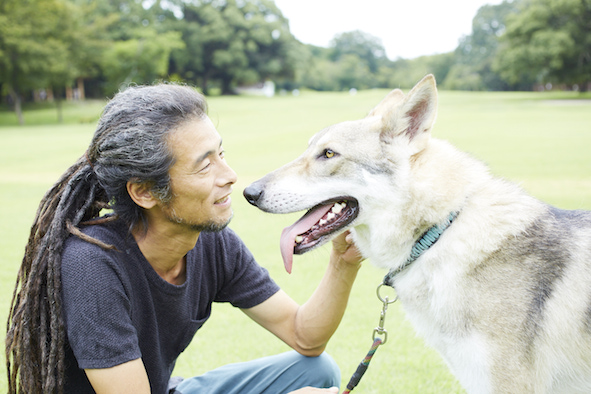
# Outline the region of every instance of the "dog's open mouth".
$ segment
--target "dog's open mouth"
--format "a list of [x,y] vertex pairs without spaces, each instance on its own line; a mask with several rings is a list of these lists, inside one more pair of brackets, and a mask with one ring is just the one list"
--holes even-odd
[[359,212],[359,206],[357,200],[351,197],[342,197],[326,201],[312,208],[299,220],[291,226],[284,229],[281,236],[280,245],[281,253],[287,273],[291,273],[293,258],[293,254],[302,254],[324,243],[328,238],[328,236],[350,224],[357,216]]

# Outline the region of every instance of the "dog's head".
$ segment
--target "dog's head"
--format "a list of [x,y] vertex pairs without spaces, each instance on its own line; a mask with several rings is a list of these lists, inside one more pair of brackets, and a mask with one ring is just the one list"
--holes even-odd
[[405,96],[400,89],[393,90],[364,119],[336,124],[321,131],[311,138],[308,148],[300,157],[253,183],[244,190],[244,195],[249,202],[267,213],[288,213],[309,210],[299,221],[284,230],[280,241],[281,251],[287,271],[291,272],[293,253],[302,254],[328,241],[333,235],[350,227],[365,224],[369,218],[364,207],[388,194],[390,204],[397,185],[404,183],[411,158],[424,150],[429,141],[431,128],[436,118],[437,106],[437,95],[434,77],[430,74],[422,80]]

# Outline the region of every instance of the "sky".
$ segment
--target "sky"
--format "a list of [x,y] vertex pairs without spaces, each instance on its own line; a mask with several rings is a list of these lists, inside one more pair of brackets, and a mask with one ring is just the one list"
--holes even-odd
[[410,59],[425,55],[430,55],[448,52],[455,50],[461,37],[471,33],[472,20],[481,6],[488,4],[495,5],[500,4],[503,0],[320,0],[275,0],[275,3],[289,22],[291,33],[301,42],[323,47],[328,47],[332,39],[338,34],[355,30],[360,30],[381,39],[387,55],[392,61],[401,58]]

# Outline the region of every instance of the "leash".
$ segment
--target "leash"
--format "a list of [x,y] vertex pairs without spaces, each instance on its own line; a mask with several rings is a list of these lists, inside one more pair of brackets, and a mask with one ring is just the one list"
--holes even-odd
[[370,362],[379,346],[385,344],[387,340],[387,331],[384,327],[385,319],[388,305],[398,301],[396,296],[394,300],[390,301],[388,296],[382,297],[380,293],[380,290],[384,284],[380,284],[378,287],[376,292],[378,297],[383,304],[378,325],[373,331],[372,337],[373,341],[369,351],[366,356],[358,366],[342,394],[348,394],[356,387],[367,370]]
[[368,367],[372,357],[379,346],[383,343],[381,338],[376,338],[373,343],[367,355],[357,368],[356,372],[352,376],[350,380],[342,394],[349,394],[357,385],[363,376]]
[[382,287],[387,286],[393,288],[393,281],[395,277],[409,266],[416,260],[438,240],[445,230],[449,227],[459,214],[459,211],[452,211],[442,223],[433,226],[422,235],[420,239],[416,241],[407,260],[397,268],[388,272],[381,283],[376,290],[377,296],[383,305],[378,326],[373,331],[373,343],[369,351],[366,356],[358,366],[342,394],[348,394],[356,387],[367,370],[370,362],[379,346],[385,344],[387,340],[387,332],[384,327],[386,313],[388,305],[397,301],[399,297],[395,297],[391,302],[388,297],[382,297],[380,293]]

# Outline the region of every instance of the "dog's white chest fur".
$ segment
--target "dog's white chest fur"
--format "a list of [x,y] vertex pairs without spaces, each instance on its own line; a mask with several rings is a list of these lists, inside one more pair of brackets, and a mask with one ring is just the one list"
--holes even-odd
[[[490,378],[488,374],[487,360],[489,351],[486,341],[478,331],[466,326],[467,305],[458,284],[462,281],[453,270],[432,268],[431,272],[416,266],[402,273],[396,282],[396,289],[404,310],[418,334],[422,336],[429,345],[438,350],[454,374],[466,389],[471,393],[485,394],[490,392]],[[426,260],[425,265],[431,265]]]

